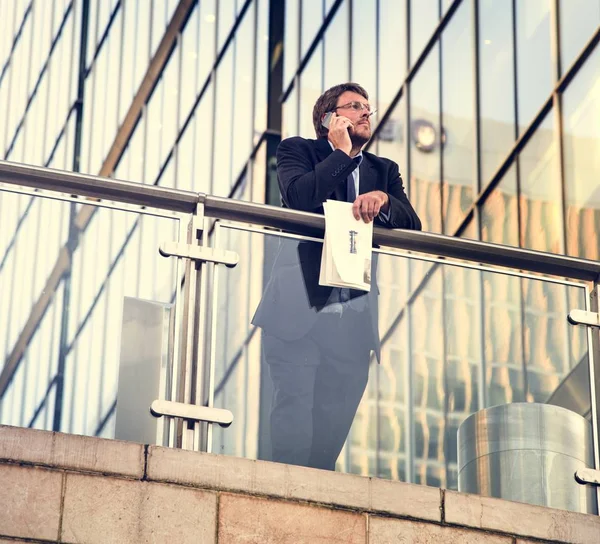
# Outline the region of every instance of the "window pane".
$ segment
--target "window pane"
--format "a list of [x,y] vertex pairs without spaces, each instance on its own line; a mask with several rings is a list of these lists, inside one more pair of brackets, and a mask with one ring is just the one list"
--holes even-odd
[[227,197],[231,186],[233,121],[233,114],[232,107],[235,91],[233,84],[234,64],[234,47],[229,47],[217,71],[215,94],[216,106],[214,138],[214,160],[212,193],[219,196]]
[[406,134],[406,102],[403,97],[395,106],[394,110],[378,134],[377,142],[378,146],[378,155],[385,157],[396,162],[399,166],[399,171],[404,183],[405,190],[410,198],[407,174],[407,157]]
[[283,105],[282,112],[282,138],[286,138],[292,136],[298,135],[298,97],[297,84],[291,92]]
[[236,8],[234,0],[221,0],[217,2],[218,12],[216,21],[218,29],[218,38],[217,51],[221,50],[236,20]]
[[481,167],[482,185],[486,185],[514,143],[515,137],[515,125],[512,12],[504,0],[486,0],[479,3],[479,37],[480,107]]
[[600,259],[600,242],[598,236],[600,229],[600,187],[598,181],[598,172],[600,172],[600,126],[598,122],[600,118],[600,51],[597,47],[595,52],[589,57],[563,95],[564,165],[567,223],[567,248],[568,254],[595,260]]
[[300,81],[301,86],[300,93],[300,120],[299,135],[306,138],[315,138],[315,132],[312,121],[312,112],[315,103],[322,91],[321,80],[322,82],[322,43],[316,49],[302,75]]
[[178,77],[181,84],[179,103],[179,126],[182,126],[188,116],[196,98],[197,89],[199,85],[198,80],[197,68],[199,52],[199,38],[200,12],[196,6],[193,11],[181,37],[179,53],[181,57],[180,64],[181,75]]
[[439,21],[439,0],[411,0],[410,9],[410,48],[411,66],[422,53],[424,47],[431,37]]
[[439,53],[437,44],[431,51],[410,86],[411,108],[410,150],[411,156],[410,188],[411,200],[423,225],[423,230],[437,232],[441,232],[440,173],[440,137],[439,102]]
[[528,0],[516,3],[517,84],[518,90],[517,102],[518,110],[519,132],[522,133],[539,110],[541,105],[551,92],[553,85],[553,74],[551,58],[550,21],[551,0]]
[[253,60],[256,52],[254,47],[255,41],[255,16],[253,3],[248,10],[236,33],[235,44],[235,61],[234,88],[245,91],[235,93],[232,106],[234,111],[232,143],[232,183],[236,180],[243,166],[249,158],[252,149],[253,131],[253,92],[255,79]]
[[522,246],[531,249],[560,253],[562,249],[562,231],[561,192],[557,149],[554,136],[554,119],[551,111],[521,153],[519,159],[521,187],[521,196],[520,201]]
[[200,5],[200,19],[199,42],[198,69],[197,81],[198,81],[196,92],[200,92],[213,66],[215,59],[215,35],[216,31],[215,18],[216,9],[215,0],[203,0]]
[[375,104],[377,95],[376,84],[376,72],[375,67],[377,63],[376,30],[376,7],[375,2],[365,2],[362,0],[354,0],[352,12],[352,33],[353,37],[352,58],[352,69],[351,74],[352,80],[357,82],[363,86],[370,95],[371,103]]
[[308,50],[321,26],[323,19],[323,5],[322,0],[302,0],[301,49],[301,58],[304,58]]
[[378,107],[382,114],[388,109],[391,101],[399,90],[406,73],[406,0],[380,0],[379,7],[379,79],[378,83],[379,91],[379,102]]
[[561,49],[560,53],[562,73],[566,73],[574,60],[589,40],[600,23],[600,0],[560,0],[559,8],[560,26],[560,35]]
[[349,80],[349,2],[345,1],[339,8],[333,20],[327,30],[324,38],[325,56],[324,85],[326,89]]
[[298,28],[299,0],[286,0],[285,10],[284,49],[284,75],[283,84],[286,89],[293,75],[298,67],[299,61],[299,43]]
[[442,116],[443,130],[442,134],[443,172],[443,195],[444,233],[453,235],[473,202],[474,194],[474,117],[473,113],[474,93],[474,79],[472,53],[473,49],[472,10],[472,2],[463,2],[452,18],[442,37]]

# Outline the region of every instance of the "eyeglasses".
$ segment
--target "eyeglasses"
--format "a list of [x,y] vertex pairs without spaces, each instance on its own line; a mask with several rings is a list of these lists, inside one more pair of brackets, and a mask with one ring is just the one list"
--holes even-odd
[[353,101],[346,104],[339,106],[335,107],[334,110],[341,109],[350,109],[356,112],[362,113],[364,109],[367,111],[369,116],[374,115],[378,110],[371,110],[371,106],[369,104],[365,104],[358,101]]

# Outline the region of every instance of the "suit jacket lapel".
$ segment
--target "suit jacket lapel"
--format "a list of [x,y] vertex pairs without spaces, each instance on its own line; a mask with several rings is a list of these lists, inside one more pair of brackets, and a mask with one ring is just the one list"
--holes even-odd
[[360,166],[359,174],[359,194],[364,194],[373,191],[377,189],[377,172],[376,170],[367,156],[363,155],[363,160]]

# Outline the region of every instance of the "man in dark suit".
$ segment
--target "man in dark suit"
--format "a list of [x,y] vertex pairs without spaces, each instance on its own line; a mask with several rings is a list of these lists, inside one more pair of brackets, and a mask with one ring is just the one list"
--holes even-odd
[[[377,288],[374,281],[369,292],[319,286],[318,281],[322,247],[320,243],[282,238],[271,276],[252,323],[263,329],[263,350],[273,384],[274,394],[270,417],[272,460],[286,463],[334,470],[336,461],[345,441],[367,383],[371,350],[379,360],[380,344],[378,325]],[[397,163],[361,150],[371,136],[371,109],[366,91],[354,82],[329,88],[317,101],[312,112],[317,140],[294,137],[282,141],[277,152],[278,181],[284,207],[323,214],[323,202],[332,199],[352,202],[355,219],[391,228],[421,229],[421,223],[405,194]],[[376,259],[372,260],[372,279],[376,276]]]

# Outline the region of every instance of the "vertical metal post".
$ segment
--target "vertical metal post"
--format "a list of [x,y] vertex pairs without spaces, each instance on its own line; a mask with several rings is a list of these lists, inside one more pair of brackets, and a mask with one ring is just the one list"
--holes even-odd
[[[473,38],[474,102],[474,117],[475,121],[474,142],[475,149],[474,168],[475,176],[474,181],[476,190],[475,194],[480,194],[482,190],[481,130],[481,119],[480,66],[479,27],[479,0],[473,0]],[[477,290],[479,330],[479,347],[480,363],[478,369],[478,378],[479,382],[478,393],[478,410],[487,407],[487,396],[486,380],[487,368],[485,354],[485,303],[484,272],[479,272]],[[478,239],[482,239],[483,230],[482,226],[480,208],[476,206],[475,219],[477,225]]]
[[[216,325],[218,317],[218,307],[219,281],[222,270],[221,266],[215,265],[213,271],[211,290],[211,306],[205,315],[210,316],[209,358],[207,358],[208,370],[208,394],[207,405],[210,409],[214,407],[215,382],[216,360]],[[213,446],[213,430],[214,428],[212,424],[208,424],[206,446],[206,451],[212,454]],[[217,221],[214,231],[214,246],[220,247],[221,226]]]
[[[177,402],[191,404],[195,393],[194,381],[195,373],[195,363],[196,357],[195,344],[197,324],[197,291],[199,287],[198,274],[201,265],[195,263],[191,260],[187,260],[185,264],[182,326],[181,330],[179,368],[174,371],[174,376],[172,396]],[[177,435],[176,445],[186,449],[192,449],[194,444],[194,424],[180,421],[177,427]],[[199,204],[188,225],[186,244],[197,244],[199,226],[201,233],[203,218],[203,205]]]
[[283,93],[283,65],[285,50],[284,30],[285,26],[285,2],[270,0],[269,5],[268,69],[266,156],[265,203],[272,205],[279,205],[280,201],[279,192],[275,168],[270,166],[275,164],[276,150],[281,140],[282,128],[282,103],[280,99]]
[[[193,404],[200,406],[208,406],[209,359],[210,347],[207,341],[207,328],[209,324],[208,284],[209,264],[201,262],[196,262],[196,290],[197,295],[194,302],[193,365],[192,369],[193,383]],[[207,451],[207,439],[208,423],[195,421],[193,425],[193,450],[198,451]],[[205,222],[203,204],[199,204],[197,213],[194,218],[194,229],[198,245],[207,245],[207,239],[204,222]]]
[[[68,332],[72,275],[72,257],[79,240],[80,231],[75,223],[77,215],[76,204],[72,203],[70,208],[68,241],[65,245],[70,258],[63,276],[63,301],[61,317],[61,324],[56,382],[54,411],[52,431],[60,431],[61,427],[65,372],[68,349]],[[82,0],[82,21],[79,56],[77,99],[75,103],[75,134],[73,164],[73,171],[77,173],[80,169],[84,98],[85,88],[89,14],[89,0]]]
[[[600,399],[600,329],[587,326],[589,354],[590,394],[593,444],[595,469],[600,471],[600,414],[598,411],[598,399]],[[597,313],[600,311],[600,275],[594,282],[592,290],[590,294],[587,310]],[[598,503],[600,504],[600,485],[596,489]]]

